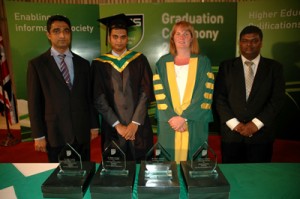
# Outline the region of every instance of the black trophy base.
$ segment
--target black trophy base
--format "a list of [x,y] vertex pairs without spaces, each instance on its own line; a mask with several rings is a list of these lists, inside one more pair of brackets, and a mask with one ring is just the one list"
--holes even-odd
[[127,176],[123,175],[102,175],[100,173],[102,169],[102,165],[100,165],[92,181],[90,186],[91,198],[112,199],[118,199],[122,198],[127,199],[131,199],[132,197],[132,193],[134,184],[136,168],[136,163],[132,161],[128,161],[127,163],[126,161],[126,169],[129,171]]
[[141,199],[154,199],[152,198],[158,199],[162,198],[163,199],[167,199],[174,198],[178,199],[180,195],[180,187],[177,169],[176,163],[175,161],[170,162],[171,166],[172,175],[172,179],[145,179],[146,164],[145,161],[142,161],[140,166],[140,170],[138,180],[138,198]]
[[212,198],[217,199],[229,199],[230,185],[218,166],[217,166],[216,170],[218,174],[217,176],[205,177],[191,177],[189,173],[192,169],[189,163],[185,161],[184,161],[180,163],[181,169],[186,187],[188,193],[189,199],[197,199],[195,198],[210,199]]
[[41,187],[44,199],[45,198],[83,198],[83,197],[85,193],[88,188],[89,184],[95,173],[95,163],[93,162],[82,162],[83,166],[83,170],[87,171],[86,172],[84,176],[62,176],[58,177],[58,175],[57,175],[60,170],[59,165],[46,180],[42,185]]

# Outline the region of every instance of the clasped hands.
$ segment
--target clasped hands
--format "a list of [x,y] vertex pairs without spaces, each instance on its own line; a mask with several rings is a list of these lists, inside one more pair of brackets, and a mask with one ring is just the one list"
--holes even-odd
[[135,140],[135,135],[137,131],[138,127],[138,124],[133,123],[131,122],[130,124],[126,126],[122,124],[118,123],[115,127],[117,131],[124,139],[129,140]]
[[187,131],[188,127],[187,129],[187,124],[185,119],[183,117],[179,116],[175,116],[171,118],[168,122],[171,128],[175,131],[182,132]]
[[239,123],[234,129],[234,131],[235,131],[246,137],[252,137],[252,135],[258,131],[258,129],[256,125],[251,121],[245,124],[243,123]]

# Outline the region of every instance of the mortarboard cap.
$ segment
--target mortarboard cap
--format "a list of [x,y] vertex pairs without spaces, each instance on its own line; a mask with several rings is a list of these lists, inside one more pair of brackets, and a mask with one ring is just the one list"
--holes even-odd
[[103,24],[108,28],[110,29],[117,28],[122,28],[126,29],[131,26],[136,25],[131,19],[124,14],[120,14],[103,18],[97,20],[97,21],[102,23]]
[[[115,28],[124,29],[128,30],[128,27],[136,25],[131,19],[124,14],[122,13],[123,14],[119,14],[103,18],[96,20],[99,22],[100,22],[106,26],[106,39],[107,40],[108,31],[110,31]],[[106,45],[107,45],[107,41],[106,41]]]

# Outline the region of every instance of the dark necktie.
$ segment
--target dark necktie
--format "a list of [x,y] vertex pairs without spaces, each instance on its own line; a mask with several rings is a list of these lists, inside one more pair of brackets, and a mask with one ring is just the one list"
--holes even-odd
[[60,66],[61,72],[70,90],[72,89],[72,85],[71,83],[69,71],[64,59],[65,59],[65,56],[67,55],[61,54],[57,56],[59,57],[61,62],[60,61]]
[[247,101],[251,90],[254,78],[254,70],[253,72],[252,66],[254,63],[250,61],[245,61],[246,68],[245,77],[246,93],[246,99]]

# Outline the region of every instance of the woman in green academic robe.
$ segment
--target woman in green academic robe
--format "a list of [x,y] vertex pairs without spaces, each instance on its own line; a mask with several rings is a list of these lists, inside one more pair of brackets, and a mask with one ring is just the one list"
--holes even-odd
[[211,65],[209,60],[206,56],[199,54],[198,42],[194,33],[194,29],[189,22],[181,21],[175,24],[171,33],[170,44],[170,52],[160,58],[156,64],[156,73],[153,77],[154,90],[157,104],[158,134],[158,141],[167,151],[176,162],[185,161],[192,158],[197,149],[207,141],[208,137],[208,123],[213,121],[211,107],[213,95],[214,81],[214,76],[211,70]]

